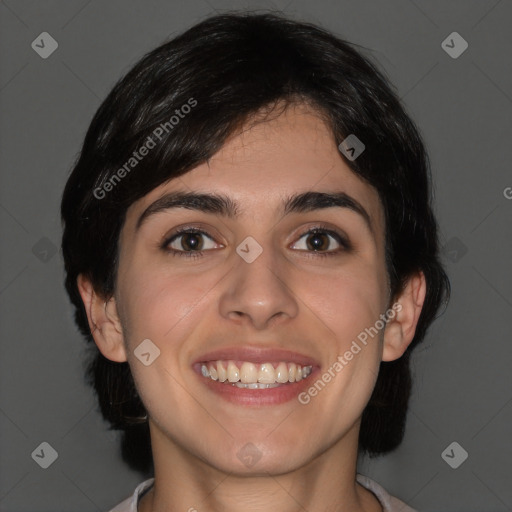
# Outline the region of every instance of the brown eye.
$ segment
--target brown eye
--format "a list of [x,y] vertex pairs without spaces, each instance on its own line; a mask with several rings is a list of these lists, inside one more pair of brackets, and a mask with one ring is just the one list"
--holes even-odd
[[340,248],[343,249],[349,249],[350,247],[347,241],[339,233],[328,230],[316,228],[305,233],[301,236],[299,240],[303,240],[305,241],[295,244],[294,248],[306,251],[334,253],[338,253]]
[[198,229],[191,228],[187,228],[179,231],[165,241],[162,247],[164,250],[173,254],[186,257],[191,256],[202,256],[202,251],[216,248],[217,246],[212,237],[205,232]]
[[201,250],[203,247],[204,243],[203,239],[203,235],[196,233],[184,233],[177,238],[181,238],[181,244],[181,248],[186,251]]
[[328,250],[330,243],[328,236],[324,233],[310,233],[306,239],[306,244],[308,249],[317,251],[320,250]]

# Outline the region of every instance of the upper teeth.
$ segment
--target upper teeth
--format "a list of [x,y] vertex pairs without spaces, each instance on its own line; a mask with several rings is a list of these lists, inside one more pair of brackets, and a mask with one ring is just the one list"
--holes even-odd
[[225,361],[219,360],[201,364],[201,372],[204,377],[209,377],[214,380],[222,382],[236,383],[239,382],[247,384],[257,383],[266,384],[283,383],[300,381],[308,376],[312,371],[312,366],[301,366],[294,363],[279,362],[275,368],[273,363],[256,364],[249,362],[242,362],[239,368],[233,360]]

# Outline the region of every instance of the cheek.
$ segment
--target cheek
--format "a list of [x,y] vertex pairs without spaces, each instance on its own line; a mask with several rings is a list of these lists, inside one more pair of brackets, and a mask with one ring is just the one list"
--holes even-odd
[[[309,294],[307,303],[322,323],[323,331],[328,338],[325,343],[328,359],[322,373],[316,378],[322,382],[316,384],[313,382],[306,392],[319,397],[316,407],[320,408],[324,414],[332,414],[333,421],[325,425],[327,437],[336,435],[346,427],[345,423],[352,420],[360,414],[366,405],[374,387],[379,367],[382,344],[383,329],[368,336],[369,329],[373,328],[386,308],[385,295],[386,288],[384,276],[379,276],[376,269],[367,268],[363,271],[357,271],[334,274],[322,280]],[[311,398],[312,402],[317,399]]]
[[214,273],[199,274],[187,273],[177,273],[175,269],[147,265],[143,268],[130,270],[130,278],[125,280],[123,287],[125,292],[123,302],[126,322],[129,327],[130,339],[126,341],[131,345],[146,338],[152,339],[161,349],[170,344],[176,345],[185,336],[184,331],[194,326],[194,319],[203,311],[208,300],[208,291],[213,288],[218,279]]
[[308,296],[307,305],[315,311],[317,316],[336,337],[338,345],[344,346],[356,338],[358,334],[366,328],[374,324],[386,307],[386,294],[385,275],[380,275],[376,267],[362,266],[358,269],[353,269],[316,278],[314,287],[309,282],[307,286],[302,288],[304,296]]
[[[183,377],[180,362],[185,355],[186,342],[204,317],[207,304],[208,292],[218,280],[211,276],[187,274],[181,276],[164,268],[153,266],[139,270],[130,269],[130,280],[126,279],[123,287],[125,294],[124,310],[126,315],[125,321],[129,328],[125,342],[129,348],[128,359],[137,389],[145,405],[154,417],[165,423],[174,421],[170,411],[179,410],[183,408],[180,386],[176,387],[176,381],[182,381]],[[151,340],[160,350],[158,358],[149,366],[142,365],[134,354],[134,350],[145,339]]]

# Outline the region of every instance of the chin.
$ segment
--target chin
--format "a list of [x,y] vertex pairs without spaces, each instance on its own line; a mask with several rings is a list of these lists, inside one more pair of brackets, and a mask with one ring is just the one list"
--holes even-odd
[[293,443],[289,441],[285,444],[275,441],[271,442],[263,437],[259,440],[250,441],[248,438],[233,443],[231,447],[218,454],[213,465],[224,472],[242,476],[263,476],[276,475],[288,473],[298,468],[307,463],[306,454],[302,453],[297,453],[297,447],[301,444]]

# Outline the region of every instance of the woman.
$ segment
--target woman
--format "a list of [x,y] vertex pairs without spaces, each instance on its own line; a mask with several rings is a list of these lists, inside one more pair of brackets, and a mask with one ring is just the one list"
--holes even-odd
[[431,205],[428,159],[420,136],[381,73],[349,44],[318,27],[272,14],[234,14],[209,18],[146,55],[113,89],[94,117],[63,195],[62,208],[66,288],[76,309],[76,323],[93,348],[87,376],[97,392],[102,413],[115,429],[124,430],[123,449],[127,462],[155,473],[112,511],[216,510],[405,511],[412,509],[356,470],[357,454],[381,455],[397,448],[403,437],[411,385],[409,362],[411,351],[421,342],[440,305],[449,293],[449,283],[438,258],[437,228]]

